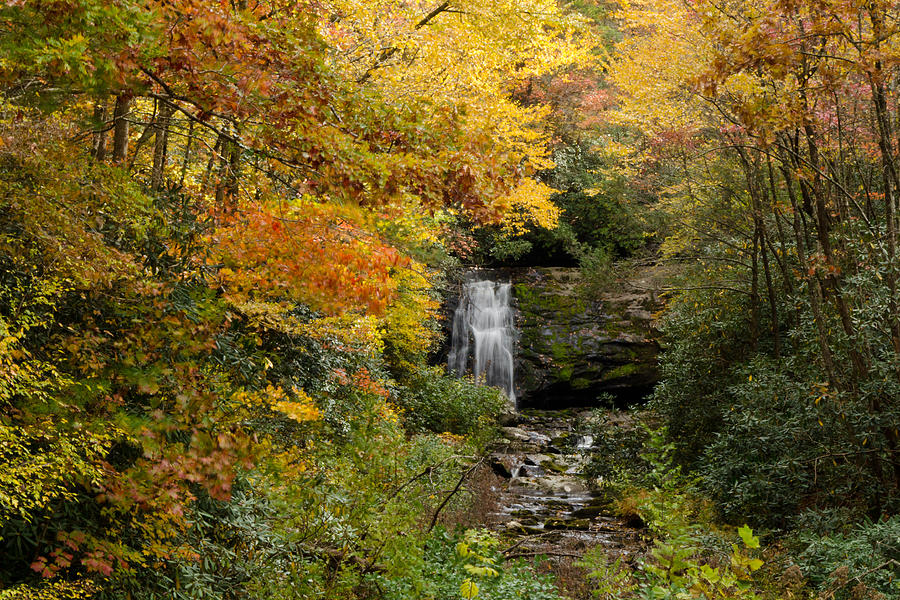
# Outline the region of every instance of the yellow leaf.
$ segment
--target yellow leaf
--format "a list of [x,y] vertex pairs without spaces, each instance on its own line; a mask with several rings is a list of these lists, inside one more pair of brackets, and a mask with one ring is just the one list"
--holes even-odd
[[460,592],[462,597],[466,600],[471,600],[478,596],[479,590],[478,586],[470,579],[466,579],[460,586]]

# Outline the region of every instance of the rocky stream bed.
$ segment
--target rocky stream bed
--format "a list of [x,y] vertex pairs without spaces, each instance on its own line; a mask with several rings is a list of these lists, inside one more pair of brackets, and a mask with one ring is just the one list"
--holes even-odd
[[508,541],[506,557],[546,556],[548,562],[570,564],[596,545],[601,545],[607,555],[613,558],[623,556],[626,560],[643,550],[643,532],[638,523],[630,523],[614,515],[604,497],[593,488],[583,473],[594,444],[593,436],[577,432],[578,414],[570,411],[529,411],[516,417],[515,424],[502,428],[502,437],[489,459],[491,467],[498,477],[495,484],[496,504],[490,516],[490,526],[501,532]]

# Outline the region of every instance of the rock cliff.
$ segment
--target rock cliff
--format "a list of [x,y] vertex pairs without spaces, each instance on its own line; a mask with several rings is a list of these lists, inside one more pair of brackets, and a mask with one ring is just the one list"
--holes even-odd
[[518,342],[516,377],[521,407],[555,408],[615,403],[620,406],[635,403],[650,393],[658,378],[657,356],[660,349],[653,323],[654,313],[660,309],[660,303],[648,279],[639,275],[611,287],[619,290],[598,293],[593,297],[579,292],[579,271],[575,269],[553,268],[534,268],[511,272],[517,311]]

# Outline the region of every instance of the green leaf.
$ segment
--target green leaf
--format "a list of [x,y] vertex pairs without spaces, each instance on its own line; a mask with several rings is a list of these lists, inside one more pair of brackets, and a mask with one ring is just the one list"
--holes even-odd
[[758,537],[754,536],[751,528],[745,524],[745,525],[739,528],[738,533],[745,545],[749,548],[760,548],[760,543]]
[[763,565],[763,561],[760,559],[750,559],[747,564],[751,570],[751,571],[755,571],[759,569]]
[[713,584],[717,583],[721,578],[718,570],[714,569],[707,565],[703,565],[699,568],[704,579]]

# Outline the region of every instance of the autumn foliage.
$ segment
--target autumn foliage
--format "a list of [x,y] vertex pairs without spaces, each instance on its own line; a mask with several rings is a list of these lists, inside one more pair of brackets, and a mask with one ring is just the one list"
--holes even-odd
[[[584,61],[590,46],[579,42],[581,23],[550,2],[263,2],[33,0],[0,2],[0,399],[0,590],[1,598],[272,596],[293,588],[360,598],[382,561],[400,575],[422,560],[424,532],[403,542],[392,539],[397,530],[421,531],[421,514],[437,510],[437,494],[463,463],[451,440],[407,438],[400,408],[403,379],[420,372],[438,332],[435,265],[450,262],[456,220],[553,226],[556,216],[548,188],[534,177],[549,166],[545,108],[513,103],[509,90],[528,78]],[[444,465],[426,480],[413,477],[425,465]],[[461,382],[459,398],[473,392]]]
[[897,289],[898,148],[896,135],[898,54],[897,6],[889,3],[746,1],[728,3],[655,1],[622,3],[618,13],[625,35],[608,64],[616,102],[595,114],[596,134],[633,183],[650,189],[667,218],[662,257],[690,266],[674,290],[669,325],[675,344],[663,363],[667,381],[657,393],[673,437],[683,444],[681,460],[699,468],[726,516],[786,527],[794,512],[848,508],[856,515],[896,515],[900,469],[897,388],[900,383],[900,316]]

